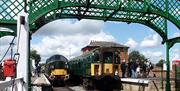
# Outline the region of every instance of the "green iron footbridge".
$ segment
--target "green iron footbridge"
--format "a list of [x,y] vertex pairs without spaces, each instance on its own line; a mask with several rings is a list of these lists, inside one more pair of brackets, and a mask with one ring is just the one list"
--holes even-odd
[[[166,59],[167,63],[168,70],[169,72],[169,49],[176,43],[180,43],[180,36],[173,38],[169,39],[168,34],[170,30],[168,30],[167,21],[169,21],[173,23],[179,30],[180,28],[180,0],[0,0],[0,27],[8,28],[9,29],[13,30],[13,32],[4,31],[0,31],[0,38],[9,35],[16,36],[17,26],[17,17],[20,12],[24,11],[28,13],[29,15],[29,23],[30,29],[29,31],[31,34],[35,32],[41,27],[46,24],[54,20],[59,19],[67,18],[86,19],[91,19],[107,21],[112,21],[132,23],[137,23],[145,25],[151,28],[159,34],[163,40],[162,43],[166,43],[167,55]],[[167,75],[167,90],[165,91],[170,91],[169,81],[170,81],[168,77],[170,76],[168,72]]]

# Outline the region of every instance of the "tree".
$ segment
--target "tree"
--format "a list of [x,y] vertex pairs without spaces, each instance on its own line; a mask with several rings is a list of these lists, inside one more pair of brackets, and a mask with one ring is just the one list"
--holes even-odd
[[163,67],[163,64],[165,60],[163,59],[159,60],[159,61],[156,65],[156,66],[161,67]]
[[35,60],[35,62],[36,68],[39,63],[41,59],[40,55],[38,54],[36,50],[31,50],[30,53],[30,58]]
[[144,55],[139,53],[139,51],[132,51],[129,55],[129,62],[132,61],[136,61],[137,63],[141,63],[145,61],[147,61],[147,59]]

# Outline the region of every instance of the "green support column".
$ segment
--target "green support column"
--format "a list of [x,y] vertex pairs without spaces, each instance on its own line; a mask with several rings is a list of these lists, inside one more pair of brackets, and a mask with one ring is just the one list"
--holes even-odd
[[169,42],[166,42],[166,63],[167,67],[166,80],[166,91],[171,91],[170,78],[170,66],[169,53]]

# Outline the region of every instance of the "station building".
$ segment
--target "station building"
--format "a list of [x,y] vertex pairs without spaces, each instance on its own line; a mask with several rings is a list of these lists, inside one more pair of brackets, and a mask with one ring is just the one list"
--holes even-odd
[[120,59],[121,62],[125,61],[127,64],[128,60],[128,48],[130,48],[124,45],[113,42],[101,41],[91,41],[89,44],[81,49],[82,52],[85,53],[99,47],[110,47],[117,48],[117,49],[119,52],[120,57],[121,61]]

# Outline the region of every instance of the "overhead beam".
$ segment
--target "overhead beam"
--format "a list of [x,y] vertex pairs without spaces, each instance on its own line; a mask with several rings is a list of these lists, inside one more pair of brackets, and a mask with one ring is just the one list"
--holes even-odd
[[153,20],[159,17],[160,16],[155,16],[157,17],[154,17],[148,20],[149,21]]
[[80,14],[81,10],[80,12],[80,6],[78,9],[78,13],[79,15],[78,20],[80,20],[84,17],[86,13],[89,9],[91,4],[94,0],[92,0],[90,3],[90,0],[86,0],[87,4],[86,2],[86,10],[82,13],[84,14]]
[[83,12],[83,17],[89,9],[90,8],[90,4],[95,0],[92,0],[90,3],[90,0],[87,0],[86,10]]
[[118,8],[119,9],[114,10],[114,12],[113,12],[104,20],[105,22],[115,14],[119,11],[121,7],[121,2]]
[[167,41],[169,44],[168,48],[169,48],[170,50],[171,46],[172,48],[175,43],[180,43],[180,37],[174,37],[176,38],[168,39]]
[[16,33],[14,32],[0,31],[0,38],[6,36],[16,36]]

